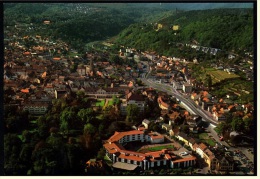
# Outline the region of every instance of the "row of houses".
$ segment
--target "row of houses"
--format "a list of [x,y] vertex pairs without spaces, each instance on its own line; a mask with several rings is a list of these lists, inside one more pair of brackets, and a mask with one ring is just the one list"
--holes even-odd
[[214,148],[210,148],[206,145],[203,143],[196,143],[196,140],[193,138],[187,136],[187,134],[180,132],[176,137],[180,140],[182,141],[188,146],[203,159],[204,159],[205,163],[207,163],[209,168],[212,170],[223,171],[233,171],[234,169],[234,158],[229,155],[219,151],[218,149]]
[[226,94],[226,98],[222,98],[218,99],[214,97],[206,91],[203,91],[199,92],[193,92],[190,97],[196,104],[202,107],[202,109],[206,110],[211,113],[214,119],[218,121],[222,121],[226,119],[225,117],[225,113],[232,112],[238,112],[247,113],[251,111],[252,113],[253,109],[253,106],[250,104],[243,104],[243,105],[235,103],[230,99],[233,94],[227,95]]
[[194,44],[186,44],[186,46],[190,47],[197,50],[197,51],[201,51],[205,53],[209,53],[213,55],[215,55],[221,50],[216,48],[205,47]]

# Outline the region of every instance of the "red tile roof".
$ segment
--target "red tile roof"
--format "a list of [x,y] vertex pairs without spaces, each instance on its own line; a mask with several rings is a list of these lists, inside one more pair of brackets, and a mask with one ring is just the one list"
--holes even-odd
[[57,57],[55,57],[52,59],[58,61],[62,58]]
[[124,149],[122,145],[116,142],[114,143],[107,143],[103,145],[109,153],[113,154],[118,152],[123,149]]
[[142,161],[146,158],[143,156],[138,156],[130,155],[120,154],[119,157],[120,158],[131,160],[138,161]]
[[28,52],[24,52],[23,54],[26,55],[30,55],[32,53]]
[[[128,135],[143,134],[143,132],[142,131],[134,130],[133,131],[121,132],[114,132],[116,133],[112,136],[110,138],[107,142],[103,145],[107,151],[111,154],[115,154],[120,158],[128,160],[137,161],[142,161],[147,157],[152,157],[148,159],[151,161],[162,160],[164,157],[164,160],[171,160],[173,161],[176,157],[175,155],[168,153],[168,150],[164,149],[160,151],[150,152],[144,153],[140,153],[138,152],[125,150],[123,146],[117,142],[115,142],[123,137],[123,136]],[[194,160],[197,158],[193,156],[189,157],[186,157],[182,159],[179,159],[173,162],[175,163],[192,160]]]
[[186,157],[181,159],[174,160],[173,163],[186,162],[184,161],[196,160],[196,157],[192,156],[187,158]]
[[203,152],[206,148],[207,150],[207,146],[203,143],[200,143],[199,146],[199,147]]
[[27,89],[21,89],[21,92],[25,93],[29,93],[29,88],[25,88]]
[[158,97],[158,103],[162,105],[163,107],[168,108],[169,106],[167,103],[163,102],[162,98],[160,97],[162,96]]
[[133,131],[121,132],[115,132],[115,134],[108,139],[108,142],[115,142],[119,140],[125,136],[128,135],[143,134],[145,133],[143,131],[135,130],[131,130]]
[[149,133],[148,135],[153,139],[157,139],[164,138],[164,136],[163,135],[159,135],[154,133]]
[[131,96],[127,99],[129,100],[138,101],[144,101],[144,100],[143,96],[142,96],[138,94],[134,94],[130,95]]

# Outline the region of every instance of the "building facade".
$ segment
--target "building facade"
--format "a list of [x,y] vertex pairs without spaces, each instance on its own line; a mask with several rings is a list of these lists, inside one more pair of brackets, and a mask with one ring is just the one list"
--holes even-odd
[[131,168],[135,167],[139,167],[143,170],[148,170],[155,167],[167,166],[171,168],[175,168],[186,167],[192,166],[196,164],[196,157],[191,155],[183,157],[178,156],[170,150],[164,149],[160,151],[150,152],[144,153],[127,150],[123,147],[126,143],[135,141],[155,143],[160,143],[164,141],[164,137],[158,133],[147,133],[143,131],[133,130],[134,131],[121,132],[117,132],[106,141],[103,145],[106,151],[106,155],[110,158],[113,163],[113,165],[118,166],[122,165],[127,164],[127,167]]

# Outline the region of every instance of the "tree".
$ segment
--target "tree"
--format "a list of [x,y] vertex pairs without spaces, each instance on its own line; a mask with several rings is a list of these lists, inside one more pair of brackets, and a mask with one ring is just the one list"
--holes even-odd
[[67,107],[64,111],[62,111],[60,118],[61,122],[60,120],[60,129],[67,134],[69,133],[69,131],[73,126],[73,120],[75,120],[75,112],[70,111]]
[[182,130],[185,134],[189,134],[190,130],[189,132],[189,126],[187,125],[181,125],[180,129],[181,127],[181,132]]
[[81,109],[77,114],[77,115],[81,120],[83,123],[87,123],[92,122],[92,121],[94,118],[94,110],[93,112],[92,108],[87,108],[85,109]]
[[51,145],[54,149],[60,150],[64,150],[64,144],[65,146],[63,139],[61,135],[57,134],[53,134],[47,138],[46,141],[47,143]]
[[117,55],[112,55],[109,57],[109,61],[114,64],[118,65],[122,65],[123,63],[123,59],[121,58]]
[[100,133],[101,135],[104,134],[105,127],[104,124],[101,123],[98,128],[99,135]]
[[32,156],[33,162],[33,169],[32,174],[35,175],[60,175],[64,173],[65,173],[66,170],[64,169],[65,163],[62,163],[63,161],[61,157],[61,153],[55,149],[48,146],[46,146],[39,149],[33,153],[33,158]]
[[84,160],[84,156],[83,149],[80,145],[74,144],[67,144],[66,147],[68,162],[69,168],[69,175],[79,175],[82,171],[80,170],[82,170],[80,166],[81,160]]
[[32,147],[30,144],[23,144],[22,149],[19,156],[20,161],[24,164],[29,167],[31,164],[31,160],[33,148]]
[[230,125],[225,122],[221,122],[217,125],[216,130],[216,132],[221,135],[222,135],[230,129]]
[[243,119],[239,117],[235,117],[235,119],[234,117],[231,123],[232,129],[235,131],[242,132],[244,129],[245,125]]
[[102,146],[102,148],[99,149],[101,150],[99,150],[97,155],[97,159],[103,160],[106,154],[105,150]]
[[76,92],[77,98],[77,99],[82,100],[84,99],[85,93],[84,91],[78,91]]
[[115,105],[115,107],[113,106],[107,106],[104,110],[103,112],[104,118],[110,121],[116,121],[118,120],[120,116],[120,112],[117,108]]
[[18,127],[19,122],[19,118],[15,116],[9,116],[5,118],[5,126],[7,127],[8,131],[13,132],[18,132],[19,130],[19,125]]
[[18,159],[20,154],[22,142],[21,141],[17,136],[16,134],[11,134],[9,133],[4,136],[4,169],[7,175],[19,175],[21,171],[20,164],[21,164]]
[[31,135],[29,131],[28,130],[24,130],[22,133],[22,138],[23,142],[27,143],[28,142],[30,141]]
[[95,134],[96,130],[96,128],[90,123],[88,123],[84,125],[84,134],[91,134],[91,135]]
[[129,104],[126,108],[127,114],[127,121],[132,122],[137,122],[137,119],[139,119],[138,116],[139,118],[140,111],[137,105],[133,104]]
[[118,104],[120,103],[120,99],[118,98],[114,95],[112,97],[113,104],[119,105]]
[[244,128],[247,133],[252,134],[253,134],[254,130],[251,129],[254,129],[254,123],[253,118],[249,117],[247,118],[245,118],[244,121]]

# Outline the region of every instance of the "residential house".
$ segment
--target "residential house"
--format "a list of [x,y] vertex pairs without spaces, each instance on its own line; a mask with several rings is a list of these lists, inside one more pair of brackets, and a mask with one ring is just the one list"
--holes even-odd
[[142,122],[143,126],[144,124],[145,129],[148,129],[150,122],[148,119],[144,119]]
[[199,116],[197,115],[192,115],[194,114],[191,115],[186,118],[186,122],[188,125],[197,126],[201,124],[202,120],[203,119]]
[[48,103],[44,102],[25,102],[23,105],[23,110],[25,111],[27,110],[30,114],[37,115],[42,115],[46,113],[47,112],[50,105]]
[[152,143],[152,144],[163,143],[164,141],[164,136],[160,134],[157,132],[151,132],[149,133],[147,134],[149,135],[145,135],[145,137],[146,141]]
[[226,119],[225,115],[223,114],[225,113],[218,112],[214,111],[216,112],[213,112],[213,118],[214,116],[215,120],[220,121],[222,121]]
[[159,96],[157,99],[157,101],[159,105],[159,107],[163,110],[168,110],[170,106],[169,104],[163,101],[163,96]]
[[213,107],[213,105],[214,103],[207,98],[203,98],[201,104],[202,109],[207,110],[212,107]]
[[181,117],[179,112],[175,111],[173,113],[169,114],[168,113],[169,121],[169,125],[173,125],[174,124],[176,119],[180,119]]
[[55,99],[66,98],[68,94],[67,90],[63,89],[55,89],[54,94],[55,92]]
[[122,102],[120,108],[121,113],[124,115],[126,114],[126,110],[128,105],[132,104],[136,105],[139,109],[139,110],[141,113],[144,112],[146,103],[145,100],[142,95],[132,93],[131,91],[126,97],[126,100],[122,100]]
[[17,91],[19,86],[20,86],[20,82],[16,81],[5,81],[4,84],[4,90],[7,90],[9,88],[15,91]]
[[177,90],[183,90],[183,82],[181,81],[174,81],[173,84],[173,88]]
[[77,69],[77,73],[81,76],[85,76],[87,74],[86,69],[87,68],[83,66],[79,66]]
[[218,171],[233,171],[234,169],[234,159],[232,157],[228,156],[219,155],[216,157],[217,159],[216,165],[215,165],[211,168],[214,169]]
[[172,128],[172,126],[168,124],[164,123],[163,125],[162,123],[162,129],[165,129],[168,133]]
[[184,83],[183,86],[183,91],[186,93],[191,93],[192,91],[192,85],[188,83]]
[[118,97],[122,95],[123,95],[123,91],[119,88],[115,87],[116,88],[105,88],[91,87],[87,87],[86,86],[85,91],[86,96],[96,98],[113,98],[111,97],[116,96]]
[[200,155],[201,158],[204,158],[204,154],[205,156],[204,152],[207,148],[207,146],[203,143],[197,144],[197,146],[195,142],[194,146],[195,144],[196,146],[196,149],[193,145],[193,150],[195,150],[198,155]]
[[188,145],[189,147],[189,139],[188,135],[182,132],[178,132],[180,133],[176,136],[177,138],[185,143],[185,145]]

